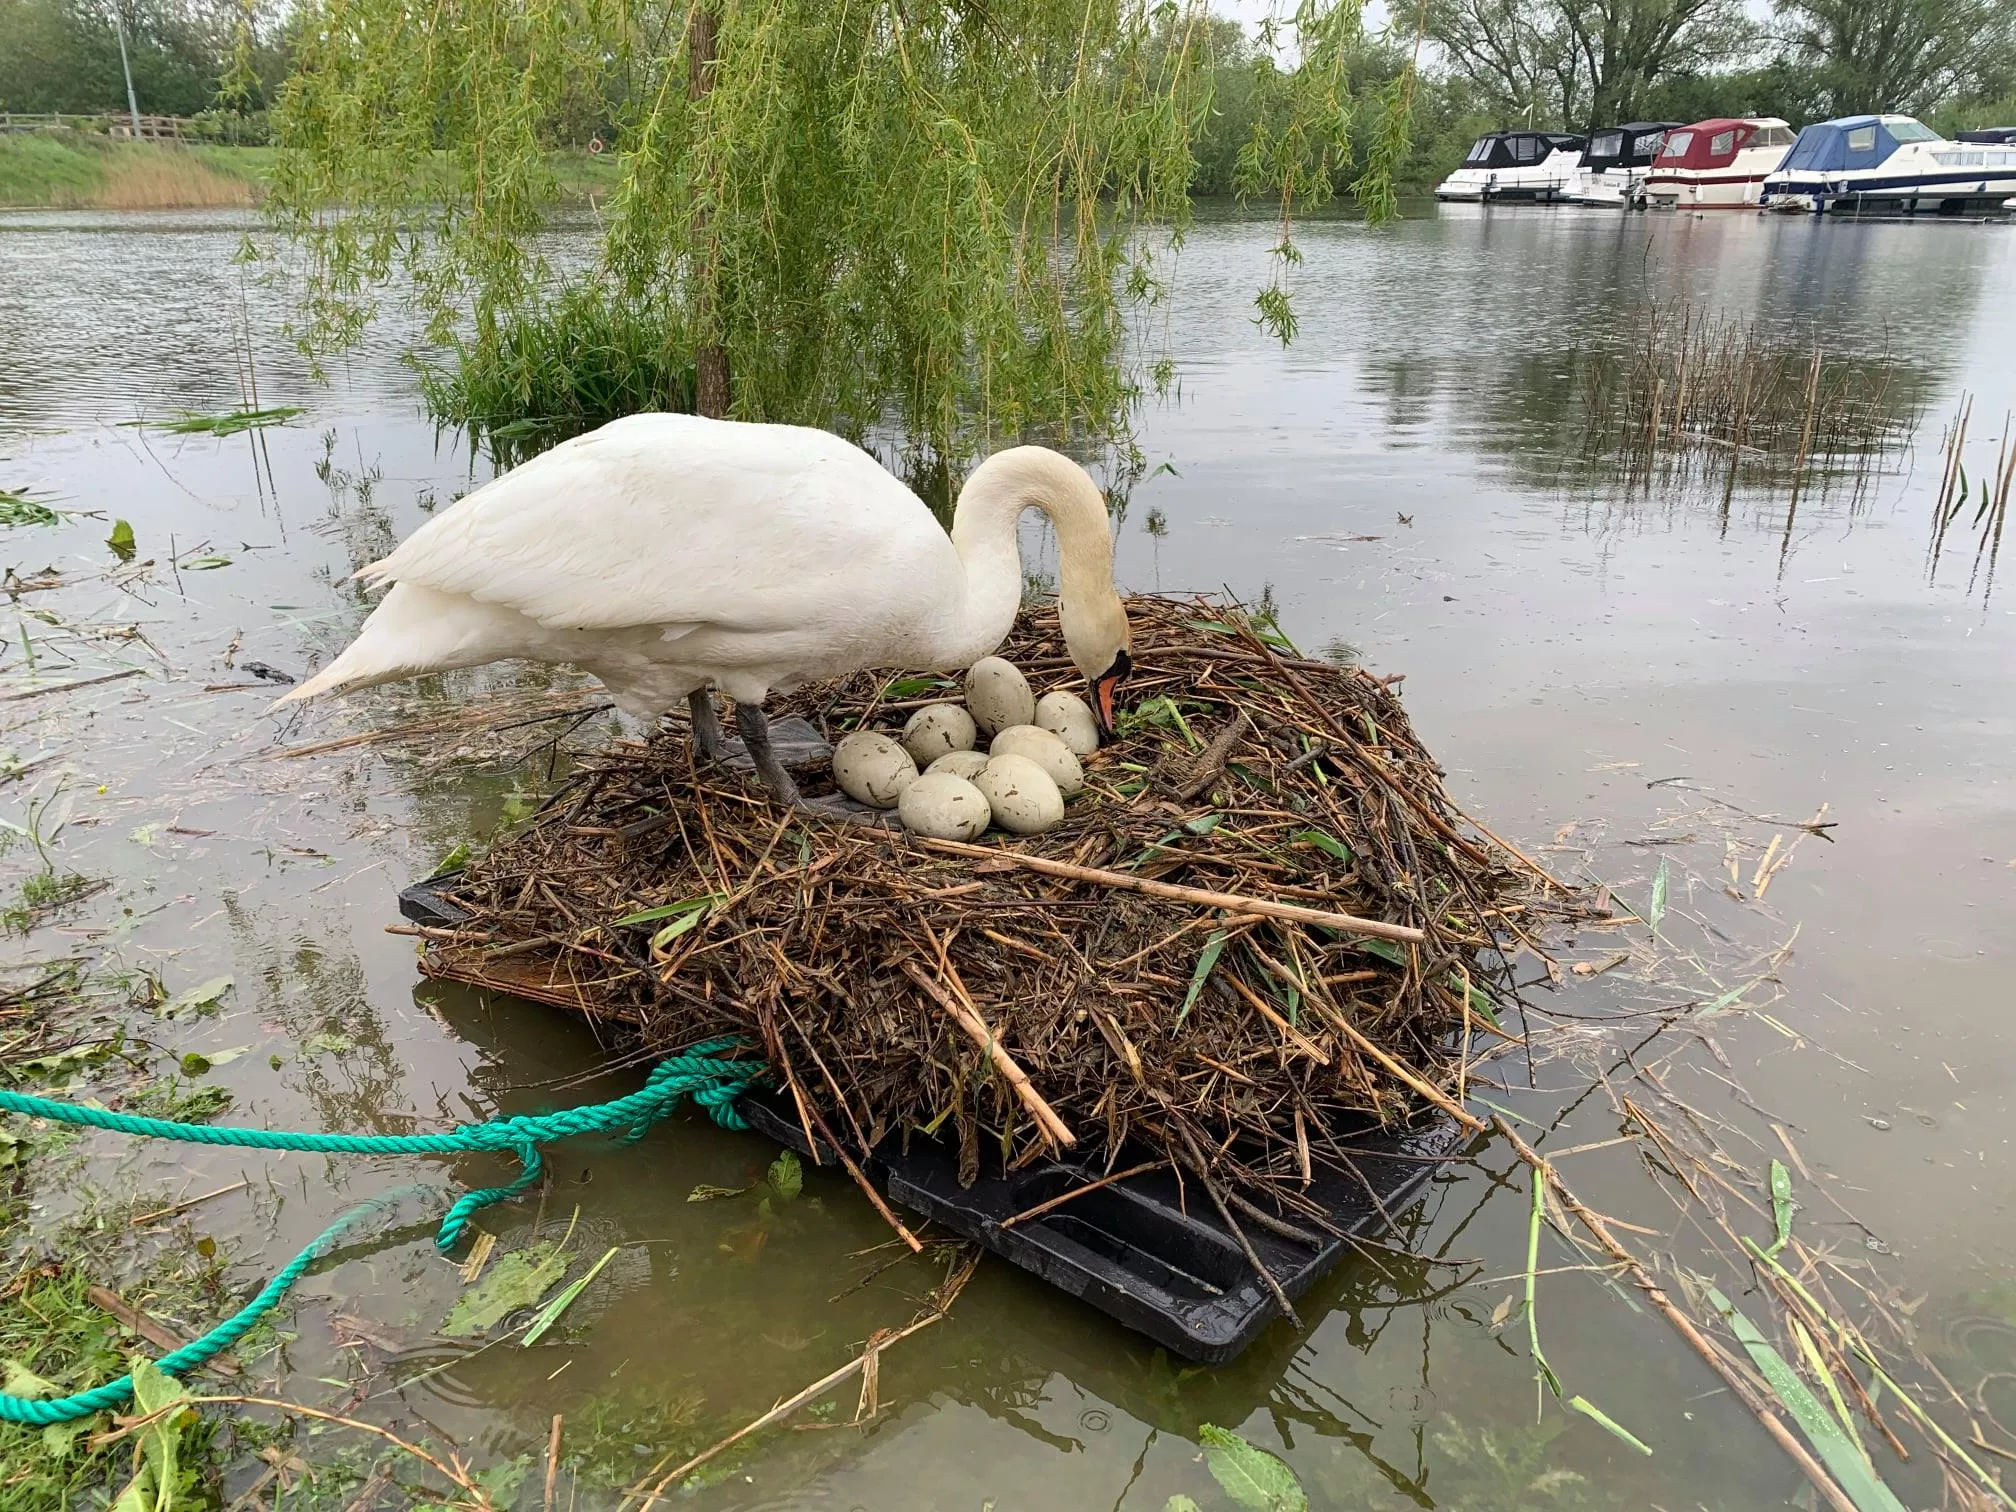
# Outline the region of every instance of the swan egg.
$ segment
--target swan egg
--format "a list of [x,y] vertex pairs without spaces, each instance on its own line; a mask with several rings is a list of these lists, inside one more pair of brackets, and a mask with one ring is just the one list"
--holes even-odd
[[1096,719],[1089,705],[1076,694],[1063,690],[1056,690],[1043,695],[1036,703],[1034,724],[1057,735],[1074,755],[1081,758],[1091,755],[1098,749],[1100,737]]
[[833,774],[842,791],[859,802],[883,809],[896,807],[902,792],[919,776],[915,762],[903,747],[886,735],[872,731],[855,731],[840,739],[833,752]]
[[931,761],[926,769],[926,774],[948,774],[970,782],[986,767],[989,757],[987,753],[969,749],[951,751]]
[[1023,755],[1005,754],[993,756],[973,784],[987,799],[994,821],[1010,833],[1035,836],[1055,827],[1064,817],[1063,797],[1057,785],[1044,768]]
[[901,745],[920,766],[926,766],[937,758],[953,752],[973,750],[977,739],[975,721],[965,708],[952,703],[935,703],[915,711],[905,725],[900,740]]
[[939,839],[972,840],[984,834],[992,817],[992,806],[986,795],[972,782],[944,770],[924,773],[904,788],[897,804],[900,819],[907,831]]
[[1075,793],[1084,786],[1082,768],[1076,756],[1057,734],[1033,724],[1010,726],[995,735],[990,745],[990,756],[995,757],[1011,754],[1028,758],[1044,769],[1063,796]]
[[1026,679],[1019,670],[1003,658],[990,656],[974,664],[967,674],[965,686],[967,707],[979,730],[990,735],[1006,728],[1033,722],[1035,709],[1033,695]]

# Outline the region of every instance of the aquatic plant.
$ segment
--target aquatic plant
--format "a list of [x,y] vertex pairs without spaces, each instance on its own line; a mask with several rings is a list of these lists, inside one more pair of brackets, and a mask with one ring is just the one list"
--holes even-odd
[[[300,59],[279,106],[271,213],[306,252],[305,345],[323,355],[359,338],[375,291],[403,271],[433,341],[454,345],[471,372],[466,394],[434,390],[472,412],[514,397],[587,403],[574,384],[551,396],[534,375],[593,350],[617,400],[686,397],[674,381],[691,365],[691,404],[702,413],[822,424],[852,434],[887,421],[941,453],[1035,425],[1109,434],[1136,389],[1122,357],[1129,317],[1161,299],[1163,257],[1182,228],[1194,140],[1212,108],[1202,9],[1117,0],[1007,0],[993,5],[834,6],[819,0],[708,0],[661,11],[622,0],[567,0],[526,8],[469,0],[416,9],[391,0],[345,0],[302,29]],[[1276,273],[1257,310],[1277,330],[1293,324],[1282,280],[1293,261],[1288,212],[1323,202],[1350,156],[1347,48],[1360,35],[1357,6],[1301,0],[1267,25],[1274,52],[1253,75],[1262,94],[1239,166],[1241,192],[1277,200],[1285,218]],[[591,137],[611,145],[621,171],[593,267],[563,275],[537,241],[552,195],[550,147]],[[613,313],[625,339],[604,349],[593,338]],[[542,416],[485,409],[486,424]]]

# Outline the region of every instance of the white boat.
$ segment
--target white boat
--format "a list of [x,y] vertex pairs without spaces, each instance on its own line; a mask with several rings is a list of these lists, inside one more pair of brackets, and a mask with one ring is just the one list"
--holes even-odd
[[1852,116],[1804,127],[1781,165],[1765,181],[1762,202],[1766,208],[1824,213],[1889,215],[1998,213],[2016,193],[2016,144],[1972,141],[1950,142],[1910,116],[1886,114]]
[[1580,181],[1570,197],[1577,202],[1619,208],[1636,208],[1642,203],[1643,183],[1669,132],[1680,124],[1675,122],[1636,122],[1617,127],[1596,130],[1590,134],[1580,165]]
[[1576,186],[1585,139],[1579,136],[1531,131],[1508,131],[1488,134],[1476,140],[1460,167],[1434,191],[1439,200],[1482,202],[1519,201],[1551,202],[1565,200]]
[[1743,209],[1757,206],[1766,177],[1777,167],[1796,138],[1787,122],[1780,118],[1712,118],[1669,131],[1644,181],[1642,192],[1649,207],[1672,209]]

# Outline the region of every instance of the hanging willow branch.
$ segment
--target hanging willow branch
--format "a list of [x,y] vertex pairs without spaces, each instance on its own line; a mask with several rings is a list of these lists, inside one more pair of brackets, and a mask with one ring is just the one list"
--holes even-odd
[[[320,0],[305,13],[297,68],[280,101],[273,215],[307,252],[306,346],[330,353],[357,339],[381,290],[403,278],[435,341],[494,350],[585,287],[687,363],[706,351],[725,357],[729,414],[824,425],[852,435],[887,421],[945,457],[977,438],[1032,429],[1112,435],[1136,390],[1124,360],[1129,324],[1164,295],[1161,265],[1183,231],[1194,141],[1210,119],[1212,73],[1204,8],[1103,0],[501,0]],[[1264,29],[1255,138],[1240,159],[1241,193],[1277,199],[1283,217],[1324,199],[1350,157],[1345,51],[1359,31],[1357,4],[1305,0]],[[553,150],[596,135],[611,145],[621,178],[605,208],[598,262],[563,279],[539,249],[554,195]]]

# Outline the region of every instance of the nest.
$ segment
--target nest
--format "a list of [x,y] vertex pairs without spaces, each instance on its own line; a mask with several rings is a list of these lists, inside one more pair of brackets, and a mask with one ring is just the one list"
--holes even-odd
[[[1065,1152],[1112,1164],[1145,1152],[1205,1178],[1214,1195],[1270,1189],[1289,1207],[1317,1164],[1349,1164],[1340,1140],[1368,1124],[1409,1120],[1429,1102],[1458,1117],[1466,1048],[1511,995],[1508,959],[1537,871],[1456,811],[1388,680],[1301,656],[1235,606],[1155,597],[1130,600],[1136,670],[1119,736],[1086,762],[1087,784],[1060,827],[1039,837],[959,845],[782,809],[748,776],[696,767],[684,725],[585,757],[532,821],[468,867],[447,893],[470,917],[453,931],[425,930],[427,973],[554,1003],[624,1029],[647,1054],[730,1033],[758,1043],[808,1132],[866,1155],[887,1140],[932,1136],[956,1143],[963,1179]],[[960,695],[952,682],[863,673],[772,700],[772,719],[800,714],[832,739],[861,726],[896,731],[916,706]],[[1051,607],[1026,609],[1002,651],[1041,689],[1075,682]],[[832,787],[822,764],[794,772],[808,796]]]

